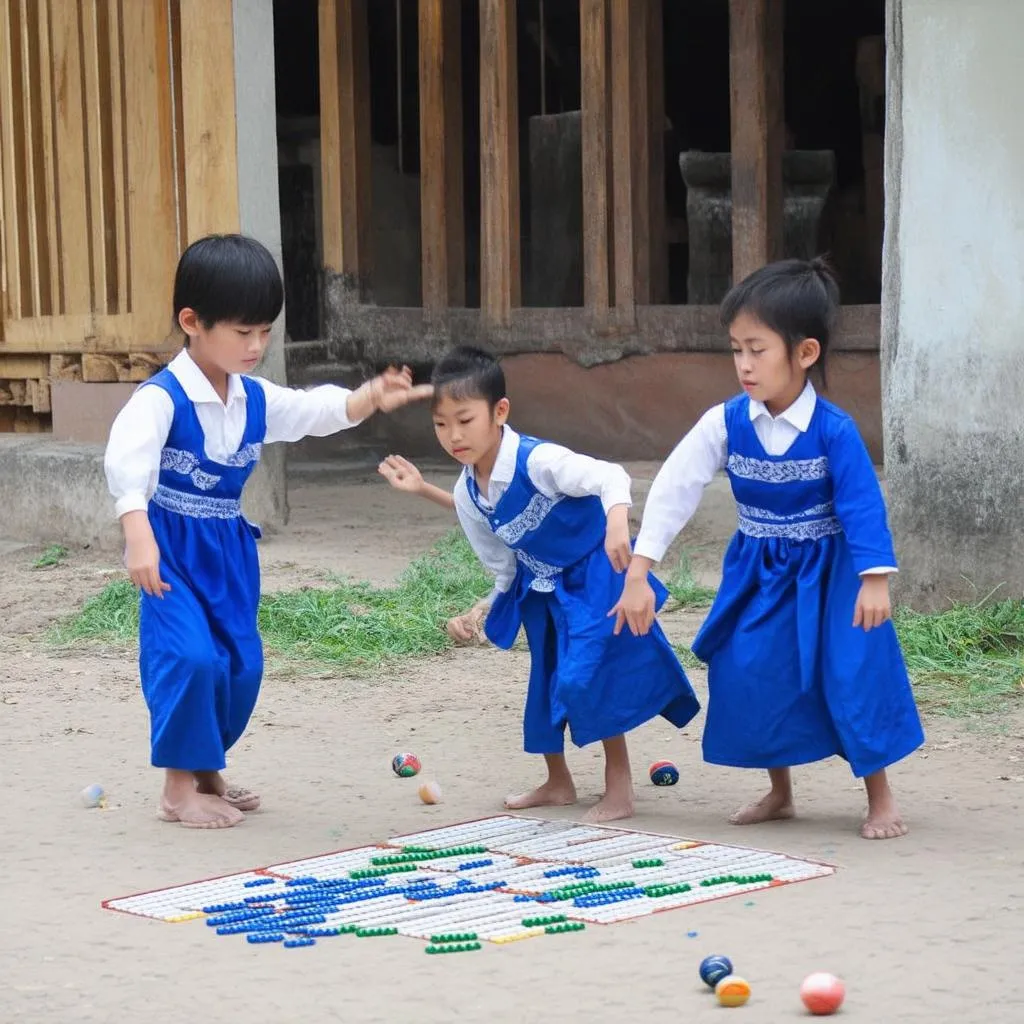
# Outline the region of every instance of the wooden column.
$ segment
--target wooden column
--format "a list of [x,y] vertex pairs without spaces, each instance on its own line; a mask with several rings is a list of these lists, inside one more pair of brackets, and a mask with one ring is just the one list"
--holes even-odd
[[648,187],[650,250],[650,293],[646,301],[654,303],[667,303],[669,298],[667,216],[665,197],[665,104],[663,0],[647,0],[647,33],[645,63],[647,73],[646,92],[649,145]]
[[581,70],[581,121],[584,300],[585,308],[596,318],[606,317],[613,301],[612,262],[611,255],[614,251],[613,222],[609,205],[611,158],[609,143],[611,113],[610,92],[608,0],[580,0]]
[[737,282],[766,263],[782,257],[783,215],[782,155],[784,143],[783,80],[783,0],[730,0],[730,74],[733,282]]
[[655,172],[652,141],[650,51],[661,46],[660,23],[656,42],[653,48],[649,22],[651,0],[611,0],[612,166],[615,252],[613,273],[615,305],[630,319],[637,304],[650,304],[652,293],[652,187],[663,196],[663,170],[660,161]]
[[319,29],[323,264],[326,271],[345,275],[351,288],[360,297],[368,296],[372,271],[370,126],[369,121],[369,68],[366,0],[319,0]]
[[237,232],[239,228],[233,25],[231,0],[179,0],[181,35],[181,77],[183,150],[185,157],[187,236],[189,242],[212,232]]
[[481,315],[486,322],[505,324],[509,322],[511,308],[521,304],[519,169],[516,22],[515,4],[504,0],[480,0],[481,282]]
[[[648,211],[633,199],[640,191],[639,166],[641,159],[646,171],[646,126],[636,117],[633,108],[637,84],[635,77],[638,55],[642,60],[643,46],[638,47],[637,15],[645,0],[610,0],[611,102],[612,126],[611,139],[613,236],[614,244],[613,267],[614,306],[628,319],[632,317],[637,299],[637,261],[646,239],[641,237],[642,225],[637,221],[640,213],[645,227]],[[643,93],[646,98],[646,78]]]
[[461,4],[449,0],[419,0],[419,50],[422,286],[423,306],[429,310],[465,305],[465,256],[461,76]]

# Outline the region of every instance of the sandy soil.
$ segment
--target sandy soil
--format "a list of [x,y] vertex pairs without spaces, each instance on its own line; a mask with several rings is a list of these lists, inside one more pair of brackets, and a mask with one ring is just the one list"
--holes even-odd
[[[233,777],[263,792],[265,809],[236,829],[210,834],[162,824],[153,814],[160,777],[147,763],[147,723],[131,654],[115,650],[57,655],[39,640],[40,629],[102,586],[117,567],[85,551],[53,570],[31,570],[36,551],[6,543],[0,546],[0,731],[4,789],[0,1021],[36,1024],[154,1020],[165,1022],[443,1022],[715,1020],[721,1012],[696,977],[697,962],[708,952],[726,952],[755,987],[739,1020],[776,1024],[805,1016],[796,993],[803,975],[822,968],[845,976],[849,992],[844,1019],[868,1022],[1018,1022],[1024,1019],[1024,986],[1019,968],[1024,906],[1020,814],[1024,785],[1024,716],[976,725],[931,720],[928,746],[893,772],[913,832],[904,840],[874,844],[856,838],[862,795],[842,763],[825,763],[798,772],[799,820],[741,830],[725,824],[725,814],[761,791],[760,776],[701,764],[698,722],[683,735],[652,722],[631,738],[638,793],[637,828],[749,845],[830,861],[841,869],[830,879],[683,910],[561,938],[490,948],[468,957],[426,957],[416,940],[330,941],[294,953],[217,940],[199,923],[167,925],[101,911],[100,900],[387,838],[393,834],[497,813],[503,794],[531,786],[540,768],[518,745],[526,656],[483,649],[463,650],[371,679],[345,679],[321,668],[280,664],[271,670],[250,731],[231,756]],[[405,501],[368,476],[343,481],[309,467],[294,478],[292,524],[262,547],[267,589],[302,585],[333,571],[386,581],[451,525],[444,512]],[[717,494],[693,530],[700,572],[710,578],[730,524],[726,498]],[[426,808],[387,765],[398,749],[414,749],[445,789],[443,803]],[[584,803],[596,798],[601,782],[599,754],[588,749],[571,755]],[[683,770],[680,786],[665,790],[647,784],[645,766],[658,757],[673,757]],[[92,781],[104,785],[114,806],[106,811],[81,809],[77,793]],[[675,635],[690,637],[698,622],[693,615],[675,614],[665,624]]]

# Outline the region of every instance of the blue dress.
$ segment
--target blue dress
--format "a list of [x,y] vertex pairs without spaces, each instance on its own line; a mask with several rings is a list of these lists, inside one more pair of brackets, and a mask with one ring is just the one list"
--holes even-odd
[[845,757],[857,777],[868,776],[905,757],[923,743],[924,736],[893,623],[866,632],[852,625],[863,570],[896,564],[882,493],[870,458],[852,418],[820,397],[807,429],[783,456],[768,456],[756,435],[745,394],[727,403],[728,473],[738,510],[738,530],[725,553],[722,587],[693,645],[693,652],[709,666],[709,701],[703,741],[704,758],[711,763],[741,767],[774,768],[812,762],[835,755]]
[[[466,477],[469,495],[496,535],[516,553],[517,573],[510,589],[494,599],[484,630],[493,644],[508,650],[524,626],[531,654],[531,668],[524,717],[524,746],[527,753],[554,754],[563,752],[566,724],[577,747],[623,734],[660,714],[681,729],[697,714],[700,706],[676,655],[658,625],[644,638],[626,632],[613,636],[614,619],[607,616],[621,595],[623,577],[614,571],[604,549],[606,517],[599,497],[547,497],[536,489],[527,472],[528,455],[542,441],[521,436],[514,479],[493,510],[483,502],[473,477]],[[651,576],[660,608],[668,592]]]
[[240,498],[244,485],[258,461],[266,430],[266,406],[264,390],[253,380],[243,377],[248,417],[240,447],[222,464],[205,457],[205,438],[194,407],[175,376],[165,368],[143,385],[164,388],[174,403],[173,421],[161,458],[158,485],[150,501],[148,515],[159,548],[161,578],[172,587],[161,599],[142,594],[140,610],[140,669],[143,693],[151,716],[151,763],[157,767],[196,771],[224,769],[226,752],[243,734],[258,696],[263,670],[263,649],[257,626],[260,579],[256,540],[260,532],[241,515]]

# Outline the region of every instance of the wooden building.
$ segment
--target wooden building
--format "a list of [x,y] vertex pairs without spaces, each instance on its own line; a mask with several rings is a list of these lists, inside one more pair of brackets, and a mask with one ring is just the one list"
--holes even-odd
[[[788,251],[859,250],[869,300],[845,308],[835,388],[854,403],[877,452],[880,448],[877,366],[881,223],[882,0],[841,0],[824,19],[807,0],[728,0],[291,0],[274,4],[284,254],[293,380],[302,383],[402,358],[422,369],[453,340],[479,341],[504,355],[530,426],[582,443],[571,427],[581,417],[570,396],[595,387],[609,416],[588,447],[614,455],[660,455],[710,397],[732,389],[715,305],[728,280]],[[174,265],[183,244],[207,231],[239,229],[231,0],[0,0],[0,142],[2,293],[0,324],[0,430],[47,430],[54,406],[59,429],[98,402],[107,417],[127,391],[70,386],[143,380],[176,349],[168,301]],[[803,117],[793,148],[826,158],[816,180],[782,184],[788,109],[799,108],[808,83],[786,94],[788,41],[804,66],[815,45],[842,67],[844,97],[854,96],[857,229],[837,246],[822,245],[821,206],[833,187],[828,108]],[[783,213],[817,188],[817,206],[794,243]],[[675,122],[703,118],[714,127],[686,132]],[[568,421],[542,415],[554,394]]]

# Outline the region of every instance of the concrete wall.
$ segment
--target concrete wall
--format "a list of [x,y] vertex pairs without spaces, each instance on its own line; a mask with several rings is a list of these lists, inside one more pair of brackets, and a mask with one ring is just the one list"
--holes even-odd
[[940,605],[949,597],[983,596],[1003,584],[1002,595],[1020,597],[1024,590],[1024,282],[1024,121],[1020,109],[1021,65],[1020,40],[1024,35],[1024,3],[1012,0],[889,0],[886,156],[886,226],[882,337],[884,424],[892,521],[901,560],[901,596],[923,607]]
[[[257,239],[268,248],[282,269],[281,223],[279,193],[274,64],[273,0],[233,0],[233,14],[238,182],[241,232]],[[247,485],[244,500],[246,515],[268,529],[285,524],[288,514],[284,448],[281,444],[265,448],[260,464]],[[278,383],[286,383],[284,340],[284,312],[274,326],[270,346],[257,373]]]

